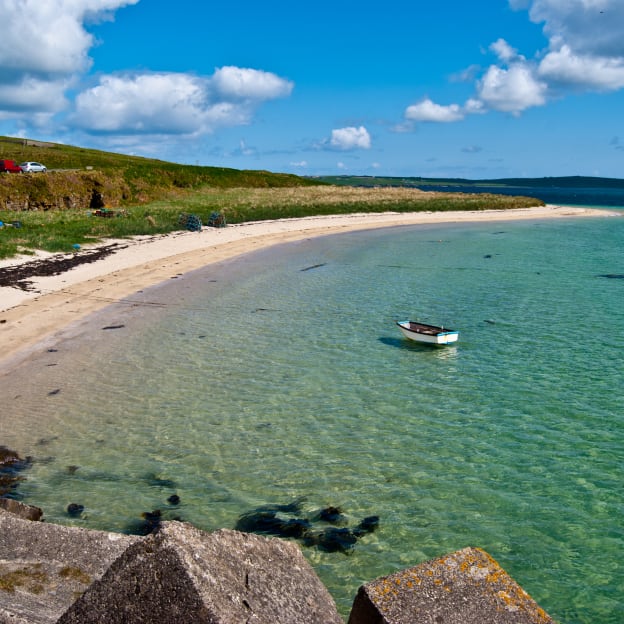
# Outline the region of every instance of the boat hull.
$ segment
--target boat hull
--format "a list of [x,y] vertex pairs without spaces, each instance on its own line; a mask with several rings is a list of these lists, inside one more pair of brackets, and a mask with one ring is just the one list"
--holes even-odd
[[459,335],[458,331],[411,321],[402,321],[397,324],[403,335],[408,339],[419,343],[443,346],[457,342]]

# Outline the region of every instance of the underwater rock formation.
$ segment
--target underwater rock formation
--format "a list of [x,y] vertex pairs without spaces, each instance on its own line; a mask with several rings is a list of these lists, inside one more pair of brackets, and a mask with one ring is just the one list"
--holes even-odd
[[325,552],[341,552],[347,555],[361,537],[368,533],[374,532],[379,527],[379,516],[368,516],[353,528],[345,526],[340,527],[327,525],[344,525],[348,521],[340,508],[332,506],[324,508],[313,514],[311,518],[299,517],[302,512],[301,500],[285,505],[268,505],[257,508],[240,516],[235,526],[235,530],[250,533],[269,535],[282,538],[294,538],[299,540],[304,546],[317,548]]
[[0,497],[5,496],[14,492],[17,485],[24,478],[19,474],[31,465],[30,459],[24,459],[19,456],[18,453],[4,446],[0,446]]

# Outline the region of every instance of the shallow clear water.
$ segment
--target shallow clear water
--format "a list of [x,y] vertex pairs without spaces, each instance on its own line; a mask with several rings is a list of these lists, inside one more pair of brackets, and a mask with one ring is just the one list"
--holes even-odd
[[[303,549],[346,615],[360,583],[470,545],[486,549],[556,620],[567,623],[620,623],[624,609],[623,518],[624,412],[621,356],[624,345],[624,279],[600,276],[623,274],[624,219],[593,219],[396,228],[315,239],[257,253],[183,276],[112,306],[76,326],[48,352],[49,344],[22,366],[0,378],[3,400],[2,443],[36,459],[19,491],[27,502],[44,507],[48,521],[121,531],[139,519],[141,512],[161,508],[165,518],[179,517],[207,530],[235,526],[238,516],[257,507],[304,498],[302,516],[329,505],[340,506],[352,526],[370,514],[380,516],[380,529],[360,539],[349,555]],[[405,342],[393,322],[409,317],[459,329],[458,346],[438,349]],[[65,510],[71,501],[86,506],[81,518],[69,518]],[[173,492],[182,500],[176,508],[166,502]]]

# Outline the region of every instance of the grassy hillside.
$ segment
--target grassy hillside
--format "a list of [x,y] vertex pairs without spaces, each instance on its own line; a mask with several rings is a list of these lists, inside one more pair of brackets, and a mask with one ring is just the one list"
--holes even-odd
[[331,186],[321,180],[261,171],[242,171],[223,168],[190,166],[69,146],[0,137],[0,157],[18,161],[33,160],[45,164],[49,170],[47,174],[0,174],[0,220],[6,225],[0,229],[0,259],[41,250],[53,252],[73,252],[79,246],[96,243],[104,239],[160,234],[182,229],[180,214],[193,214],[206,225],[214,212],[219,213],[230,224],[257,220],[354,213],[502,209],[544,205],[540,200],[519,196],[426,192],[413,188],[356,188],[352,186]]
[[13,160],[17,162],[34,161],[43,163],[50,171],[44,175],[0,175],[0,209],[55,209],[100,207],[91,204],[100,200],[104,205],[112,207],[144,203],[169,196],[179,196],[202,187],[228,188],[240,187],[268,188],[317,185],[323,182],[287,174],[186,165],[71,146],[5,137],[0,137],[0,158]]

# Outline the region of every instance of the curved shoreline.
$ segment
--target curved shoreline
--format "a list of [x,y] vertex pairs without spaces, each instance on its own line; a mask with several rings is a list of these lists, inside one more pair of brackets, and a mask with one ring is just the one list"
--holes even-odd
[[[201,233],[179,232],[164,236],[138,238],[121,242],[119,248],[106,258],[76,267],[59,275],[31,279],[32,291],[9,287],[0,287],[0,363],[4,365],[17,354],[27,354],[32,347],[83,317],[142,289],[190,271],[262,248],[308,238],[359,230],[410,225],[468,223],[534,219],[622,216],[621,212],[586,208],[549,205],[537,208],[484,211],[395,213],[340,215],[257,222],[229,226],[223,229],[205,228]],[[5,267],[27,262],[33,258],[2,262]]]

